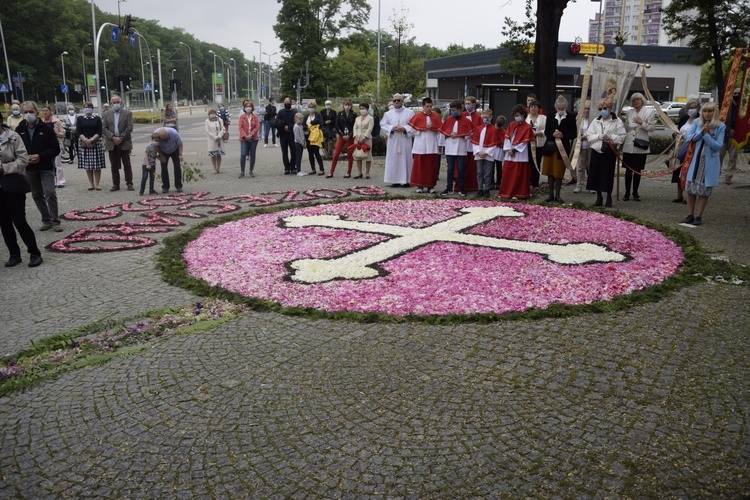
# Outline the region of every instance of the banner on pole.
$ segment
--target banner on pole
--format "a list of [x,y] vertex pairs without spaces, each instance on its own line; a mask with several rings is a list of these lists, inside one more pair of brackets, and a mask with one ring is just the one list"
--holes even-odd
[[731,140],[733,145],[739,149],[745,146],[750,138],[750,55],[745,56],[745,64],[744,73],[741,84],[741,90],[738,110],[734,125],[734,132]]
[[639,66],[637,63],[615,59],[598,57],[594,57],[592,76],[592,104],[596,105],[600,99],[610,97],[614,103],[613,112],[619,114],[637,71]]

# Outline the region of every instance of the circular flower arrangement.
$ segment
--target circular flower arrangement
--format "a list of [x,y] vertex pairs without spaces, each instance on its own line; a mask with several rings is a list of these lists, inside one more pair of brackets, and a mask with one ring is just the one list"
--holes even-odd
[[684,257],[679,247],[657,231],[601,213],[533,205],[445,199],[352,202],[293,209],[255,216],[207,229],[185,248],[184,255],[190,275],[245,296],[273,301],[289,307],[308,307],[328,311],[378,312],[394,315],[434,315],[508,312],[547,307],[550,303],[581,304],[610,299],[660,283],[676,271]]

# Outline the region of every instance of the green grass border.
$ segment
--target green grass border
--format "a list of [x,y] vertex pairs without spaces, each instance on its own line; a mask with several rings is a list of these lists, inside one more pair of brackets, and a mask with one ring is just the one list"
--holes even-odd
[[[271,311],[293,316],[302,316],[314,319],[327,319],[369,323],[375,322],[402,323],[416,322],[434,324],[487,323],[506,321],[536,320],[546,318],[557,318],[620,311],[642,304],[657,302],[680,288],[702,282],[709,276],[722,276],[726,278],[739,278],[746,287],[750,281],[750,268],[724,260],[712,259],[693,237],[675,229],[664,227],[620,212],[589,208],[578,202],[569,208],[607,214],[629,222],[633,222],[658,231],[681,247],[684,254],[684,260],[679,271],[660,284],[606,301],[598,301],[590,304],[572,305],[553,303],[543,309],[535,308],[522,312],[437,315],[414,315],[396,316],[383,313],[363,313],[350,311],[332,312],[311,308],[287,307],[275,302],[241,295],[192,277],[188,274],[186,264],[182,256],[185,246],[200,235],[205,228],[212,227],[258,215],[278,212],[301,207],[288,205],[253,209],[204,222],[182,233],[166,238],[156,258],[157,267],[168,284],[187,289],[200,296],[219,298],[247,305],[258,311]],[[332,201],[308,203],[302,206],[315,206],[323,204],[370,202],[372,198],[362,199],[344,199]],[[384,201],[402,199],[424,199],[424,197],[391,195],[375,198]],[[555,206],[543,203],[537,203],[542,206]]]

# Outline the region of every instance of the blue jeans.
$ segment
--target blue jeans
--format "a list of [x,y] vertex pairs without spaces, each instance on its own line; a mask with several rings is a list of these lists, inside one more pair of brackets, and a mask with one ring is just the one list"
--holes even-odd
[[250,159],[250,166],[249,173],[253,172],[256,159],[256,153],[258,141],[242,141],[241,144],[241,153],[240,160],[241,174],[245,173],[246,157],[249,153]]
[[55,170],[30,170],[26,169],[25,174],[31,186],[31,191],[32,197],[36,204],[42,218],[42,222],[46,224],[57,225],[61,224],[58,215],[58,204],[56,192],[55,177]]
[[466,155],[460,156],[446,155],[447,165],[447,191],[453,191],[454,173],[457,168],[457,173],[459,192],[465,192],[465,163]]
[[268,144],[268,139],[269,131],[270,131],[272,135],[272,139],[274,146],[276,143],[276,130],[271,121],[264,121],[265,132],[264,133],[264,140],[265,144]]
[[476,159],[477,173],[477,179],[478,189],[481,191],[489,191],[491,183],[492,185],[494,165],[494,159],[488,157],[485,159]]
[[295,142],[294,144],[296,153],[295,159],[295,163],[296,173],[302,172],[301,171],[301,165],[303,153],[304,148],[303,145]]
[[155,173],[155,165],[151,166],[150,170],[146,169],[147,165],[143,163],[142,168],[142,175],[140,187],[140,193],[144,193],[147,181],[149,182],[150,193],[154,191]]

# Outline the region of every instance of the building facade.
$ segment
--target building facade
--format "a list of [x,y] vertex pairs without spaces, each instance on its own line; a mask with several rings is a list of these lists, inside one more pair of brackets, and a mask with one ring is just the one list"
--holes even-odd
[[632,45],[686,46],[686,40],[679,40],[670,42],[667,34],[662,25],[662,16],[661,9],[668,6],[672,0],[604,0],[601,18],[597,12],[594,19],[589,20],[589,42],[595,43],[598,35],[600,42],[613,45],[618,34],[622,33],[625,43]]
[[[443,108],[450,100],[463,98],[468,95],[476,96],[483,107],[490,107],[496,114],[507,114],[515,104],[524,103],[526,94],[533,91],[533,81],[509,73],[502,68],[499,60],[512,58],[508,48],[495,49],[439,58],[425,61],[426,81],[426,93]],[[651,65],[646,71],[649,89],[657,101],[686,101],[688,96],[699,94],[701,66],[688,62],[691,57],[695,59],[693,49],[678,47],[624,45],[625,60]],[[557,61],[557,93],[563,95],[572,103],[581,97],[587,56],[572,49],[572,43],[560,41],[558,49]],[[600,56],[614,58],[614,45],[604,45]],[[632,85],[628,96],[634,92],[643,90],[639,73]]]

